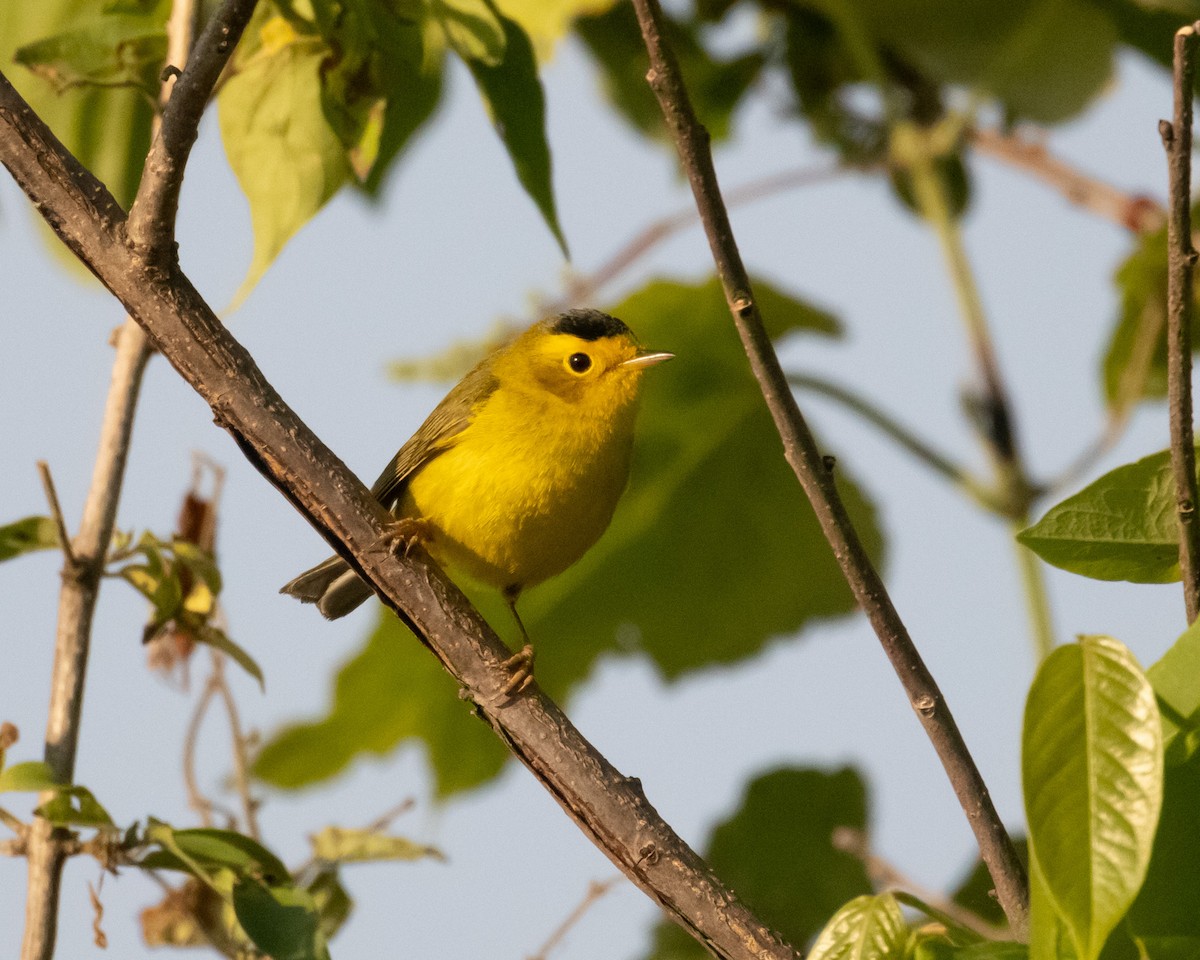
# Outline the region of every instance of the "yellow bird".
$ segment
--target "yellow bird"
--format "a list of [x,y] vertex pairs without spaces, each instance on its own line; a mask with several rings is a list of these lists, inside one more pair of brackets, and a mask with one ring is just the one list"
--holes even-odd
[[[450,391],[382,472],[371,492],[397,519],[397,539],[421,541],[434,560],[500,591],[529,644],[515,604],[522,591],[566,570],[591,547],[607,527],[628,478],[639,386],[643,370],[673,357],[672,353],[644,351],[624,322],[598,311],[577,309],[534,324],[518,338],[487,356]],[[334,556],[286,584],[280,591],[312,604],[329,620],[347,615],[373,593],[340,556]]]

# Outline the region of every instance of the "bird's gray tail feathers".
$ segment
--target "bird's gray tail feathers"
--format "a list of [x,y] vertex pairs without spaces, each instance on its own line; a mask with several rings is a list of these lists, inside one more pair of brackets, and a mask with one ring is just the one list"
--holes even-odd
[[322,563],[306,571],[282,587],[280,592],[294,597],[305,603],[315,603],[323,616],[331,620],[340,618],[350,613],[373,595],[373,590],[363,582],[340,556],[335,555]]

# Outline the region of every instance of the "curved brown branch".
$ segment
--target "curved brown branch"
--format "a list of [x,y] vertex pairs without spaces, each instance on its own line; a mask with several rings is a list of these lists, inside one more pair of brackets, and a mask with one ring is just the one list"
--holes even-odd
[[1028,888],[1025,874],[975,763],[931,674],[926,668],[845,511],[833,478],[800,412],[762,322],[720,193],[707,134],[694,112],[675,59],[663,36],[662,13],[657,0],[633,0],[649,57],[648,81],[657,97],[696,200],[733,319],[782,440],[786,458],[807,495],[846,578],[871,623],[943,765],[977,839],[980,851],[996,886],[998,898],[1016,935],[1024,936],[1028,921]]
[[1158,201],[1144,194],[1130,194],[1085,173],[1051,153],[1043,144],[1017,135],[979,127],[970,133],[971,142],[977,151],[1009,165],[1026,171],[1058,192],[1070,202],[1134,232],[1150,232],[1160,228],[1166,219],[1166,212]]
[[378,548],[389,517],[346,466],[295,416],[174,263],[165,268],[145,262],[125,240],[124,217],[103,186],[75,161],[0,74],[0,159],[63,240],[125,306],[150,335],[162,354],[211,406],[217,422],[229,432],[250,461],[296,507],[434,653],[461,685],[478,713],[617,867],[717,957],[795,959],[795,951],[761,923],[670,828],[650,805],[636,779],[623,776],[583,738],[557,706],[534,686],[513,700],[500,696],[510,677],[503,664],[511,654],[453,584],[420,556],[398,557]]
[[1195,68],[1196,24],[1178,29],[1174,39],[1174,122],[1160,121],[1159,129],[1168,159],[1169,176],[1168,261],[1168,393],[1172,471],[1175,483],[1176,510],[1180,533],[1179,556],[1188,623],[1195,621],[1200,610],[1200,518],[1196,517],[1198,503],[1191,385],[1192,357],[1193,272],[1198,256],[1192,244],[1191,207],[1192,96]]

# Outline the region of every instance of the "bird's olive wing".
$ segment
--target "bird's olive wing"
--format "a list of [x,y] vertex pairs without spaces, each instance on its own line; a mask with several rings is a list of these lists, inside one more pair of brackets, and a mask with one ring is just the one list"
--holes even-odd
[[417,431],[401,448],[385,468],[370,491],[386,507],[390,508],[402,495],[409,479],[422,466],[440,453],[453,446],[457,438],[470,423],[475,410],[496,388],[497,382],[492,372],[489,357],[472,369],[442,400]]

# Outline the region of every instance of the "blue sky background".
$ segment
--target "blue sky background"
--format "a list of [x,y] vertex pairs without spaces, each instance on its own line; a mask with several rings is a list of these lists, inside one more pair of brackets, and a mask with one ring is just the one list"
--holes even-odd
[[[534,319],[533,303],[559,295],[565,267],[553,241],[517,185],[465,71],[454,69],[447,108],[407,157],[378,209],[342,194],[294,240],[230,324],[277,389],[324,440],[368,482],[442,395],[444,387],[392,384],[385,364],[483,334],[499,316]],[[867,624],[858,616],[777,641],[756,661],[665,684],[645,662],[609,660],[567,707],[575,723],[624,772],[641,778],[652,804],[695,846],[736,806],[747,778],[781,764],[860,767],[869,779],[875,848],[921,884],[947,886],[972,859],[973,838],[936,760]],[[615,872],[524,770],[511,768],[492,786],[442,807],[434,805],[420,748],[408,745],[388,759],[361,762],[333,785],[301,795],[267,794],[261,817],[266,841],[292,863],[306,858],[306,835],[331,822],[361,826],[406,796],[417,802],[395,829],[445,850],[449,863],[373,865],[345,871],[358,909],[333,946],[335,956],[525,957],[535,951],[595,881]],[[785,365],[836,378],[878,401],[958,457],[984,468],[957,402],[974,371],[935,237],[902,208],[879,179],[851,175],[734,210],[732,222],[751,270],[838,313],[848,334],[841,342],[800,341],[786,352]],[[944,691],[1005,819],[1020,826],[1019,735],[1023,699],[1034,665],[1008,533],[866,427],[823,401],[800,397],[823,438],[875,498],[890,544],[886,578],[896,604]],[[1056,473],[1098,432],[1103,416],[1099,362],[1118,307],[1111,276],[1131,239],[1017,172],[980,158],[966,236],[1015,404],[1027,460],[1038,477]],[[236,672],[232,679],[245,722],[265,732],[325,706],[332,671],[374,623],[369,610],[332,625],[275,592],[280,584],[328,551],[303,520],[248,466],[198,397],[158,358],[147,374],[119,526],[169,531],[198,449],[228,468],[219,540],[230,631],[263,665],[267,694]],[[23,195],[0,177],[0,253],[6,369],[0,381],[0,519],[46,511],[34,461],[50,462],[70,524],[76,524],[90,471],[112,355],[106,339],[122,314],[108,293],[64,274],[38,235]],[[93,789],[120,823],[152,814],[181,826],[190,823],[178,766],[184,728],[205,671],[198,660],[190,695],[146,671],[139,639],[146,608],[125,585],[107,584],[98,609],[77,779]],[[565,43],[544,75],[560,214],[579,272],[595,268],[649,222],[691,203],[672,154],[633,137],[600,100],[594,69],[578,45]],[[1129,190],[1165,194],[1165,166],[1155,124],[1171,110],[1165,74],[1132,56],[1120,61],[1110,92],[1082,119],[1054,132],[1049,146],[1083,169]],[[60,558],[45,553],[0,566],[0,714],[23,731],[11,760],[38,758],[48,696]],[[251,256],[249,218],[209,115],[188,171],[179,229],[183,268],[217,309],[231,301]],[[1059,638],[1101,631],[1123,639],[1147,665],[1185,626],[1179,588],[1098,583],[1048,572]],[[716,162],[725,187],[824,160],[799,125],[784,121],[780,90],[745,109]],[[642,894],[624,882],[597,905],[554,955],[559,960],[640,955],[657,911]],[[672,236],[601,298],[602,306],[657,275],[699,279],[712,269],[699,227]],[[111,956],[142,957],[136,912],[159,899],[156,886],[132,872],[103,884]],[[96,956],[85,885],[99,870],[83,859],[68,866],[60,927],[60,957]],[[0,859],[0,955],[15,955],[21,936],[25,863]],[[1104,469],[1163,448],[1168,438],[1165,409],[1146,407]],[[227,733],[215,715],[202,738],[200,766],[205,787],[215,791],[229,771]]]

